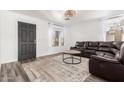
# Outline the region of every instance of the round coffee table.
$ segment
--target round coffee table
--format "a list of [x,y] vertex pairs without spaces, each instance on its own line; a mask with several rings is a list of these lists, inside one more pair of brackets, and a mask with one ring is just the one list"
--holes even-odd
[[[68,50],[64,52],[63,53],[63,62],[67,64],[77,64],[81,63],[81,52],[80,51],[72,50]],[[67,59],[71,59],[71,62],[68,62]],[[71,55],[69,57],[65,57],[65,55]],[[76,55],[80,55],[76,57],[75,58]],[[77,59],[77,57],[78,57],[78,58]]]

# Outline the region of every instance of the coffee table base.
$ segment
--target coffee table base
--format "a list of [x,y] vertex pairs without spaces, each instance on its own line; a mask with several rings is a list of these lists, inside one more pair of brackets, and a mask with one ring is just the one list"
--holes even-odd
[[[66,59],[64,55],[66,54],[64,53],[63,53],[63,62],[67,64],[77,64],[81,63],[81,56],[79,57],[80,56],[76,56],[80,58],[75,58],[74,55],[68,54],[65,55],[71,55],[69,56],[71,57],[66,57]],[[72,62],[69,62],[65,60],[70,59],[72,60]],[[79,62],[75,62],[74,60],[78,61]]]

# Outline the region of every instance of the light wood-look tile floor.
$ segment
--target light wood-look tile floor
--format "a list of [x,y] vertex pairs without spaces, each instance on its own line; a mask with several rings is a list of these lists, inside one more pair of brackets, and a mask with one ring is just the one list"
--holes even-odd
[[[29,60],[28,59],[28,63],[26,63],[20,64],[20,62],[16,62],[7,64],[1,64],[0,67],[0,81],[5,82],[26,82],[24,81],[30,82],[28,81],[35,82],[102,82],[106,81],[102,79],[89,74],[88,67],[88,63],[89,59],[85,58],[82,58],[82,62],[79,64],[74,65],[72,64],[65,64],[62,60],[62,55],[57,55],[55,56],[46,57],[42,58],[38,58],[38,59],[33,61]],[[70,61],[69,59],[68,61]]]
[[22,66],[19,62],[11,62],[13,63],[1,64],[0,65],[0,82],[29,82],[30,80],[24,70]]

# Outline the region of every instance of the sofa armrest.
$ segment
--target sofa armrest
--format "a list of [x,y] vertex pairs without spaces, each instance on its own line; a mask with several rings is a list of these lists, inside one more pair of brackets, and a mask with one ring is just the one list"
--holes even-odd
[[70,49],[78,48],[77,47],[73,46],[75,47],[70,47]]
[[98,56],[93,55],[93,57],[92,55],[90,61],[94,60],[92,61],[97,60],[98,63],[98,61],[101,62],[108,62],[116,64],[120,64],[120,63],[117,59],[113,59],[100,56],[96,55]]

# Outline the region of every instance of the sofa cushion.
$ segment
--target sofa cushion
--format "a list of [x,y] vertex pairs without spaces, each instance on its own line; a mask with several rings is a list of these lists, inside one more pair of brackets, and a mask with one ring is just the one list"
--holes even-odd
[[97,50],[107,52],[111,52],[110,48],[111,49],[112,48],[104,47],[99,47],[99,49]]
[[115,59],[120,60],[120,52],[117,52],[115,55]]
[[94,62],[97,63],[95,62],[101,63],[99,62],[110,63],[114,63],[119,64],[121,63],[117,60],[113,58],[106,57],[97,55],[92,55],[89,63],[92,64],[90,63]]
[[119,51],[119,50],[115,48],[112,48],[110,49],[112,53],[116,55],[116,53],[120,52]]
[[113,47],[119,50],[120,50],[120,49],[122,42],[120,41],[115,41],[117,42],[113,42]]
[[96,51],[96,54],[100,56],[104,56],[105,52],[101,51]]
[[107,53],[107,51],[104,55],[104,57],[111,58],[115,58],[115,55],[111,53]]
[[85,49],[86,42],[81,42],[81,44]]
[[123,65],[124,63],[124,42],[121,46],[120,51],[120,55],[119,59]]
[[84,53],[92,54],[96,54],[96,51],[95,50],[91,50],[88,49],[84,50]]
[[89,41],[86,41],[85,44],[85,48],[88,48],[88,45]]
[[99,43],[97,42],[88,42],[88,47],[98,47],[99,45]]
[[97,47],[87,47],[87,49],[96,50],[99,48]]
[[113,46],[112,42],[99,42],[99,47],[109,47],[109,48],[113,47]]
[[80,42],[76,42],[75,47],[79,48],[84,47],[84,43]]

